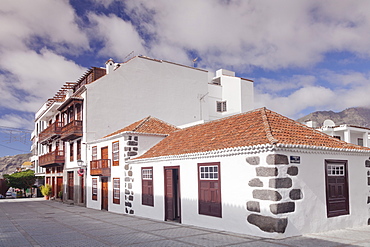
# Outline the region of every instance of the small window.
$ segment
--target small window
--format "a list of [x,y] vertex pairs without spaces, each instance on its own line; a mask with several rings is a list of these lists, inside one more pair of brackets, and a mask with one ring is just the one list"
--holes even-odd
[[120,178],[113,178],[113,203],[116,204],[120,204]]
[[341,140],[341,137],[339,136],[333,136],[333,137],[338,139]]
[[370,187],[370,170],[367,171],[368,184]]
[[363,138],[359,138],[357,139],[357,143],[359,146],[363,146],[364,145]]
[[92,200],[97,200],[97,190],[98,192],[97,183],[97,178],[92,178]]
[[74,145],[73,141],[71,144],[70,142],[70,160],[71,162],[74,161],[74,147],[73,143]]
[[153,206],[154,206],[154,202],[153,183],[153,168],[151,167],[149,168],[142,168],[142,205]]
[[77,143],[77,160],[80,160],[81,158],[81,140],[78,140]]
[[93,146],[92,149],[92,160],[97,160],[97,146]]
[[226,101],[217,101],[217,112],[226,112],[227,108],[226,110]]
[[334,164],[336,165],[327,165],[327,172],[328,176],[344,176],[345,174],[345,169],[344,165],[338,164]]
[[119,142],[117,141],[112,143],[112,152],[113,162],[113,166],[118,166],[119,164]]

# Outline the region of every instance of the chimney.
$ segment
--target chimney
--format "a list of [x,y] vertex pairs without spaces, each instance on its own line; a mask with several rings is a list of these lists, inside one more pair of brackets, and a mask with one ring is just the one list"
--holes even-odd
[[112,58],[111,58],[105,63],[106,65],[106,74],[109,74],[112,70],[113,72],[115,64],[114,62]]

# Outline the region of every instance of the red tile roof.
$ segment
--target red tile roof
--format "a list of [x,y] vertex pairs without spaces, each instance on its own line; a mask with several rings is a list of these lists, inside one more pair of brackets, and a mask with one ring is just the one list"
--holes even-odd
[[282,144],[302,145],[314,147],[323,147],[345,149],[363,150],[370,151],[370,148],[359,146],[345,142],[316,130],[265,108],[261,108],[249,112],[240,114],[198,125],[174,132],[164,139],[141,156],[135,159],[150,158],[164,156],[177,155],[210,151],[228,148],[251,146],[262,144],[269,144],[273,145]]
[[151,116],[149,116],[132,124],[124,128],[114,132],[104,137],[104,138],[107,137],[111,136],[124,132],[134,132],[141,133],[162,134],[169,134],[180,129],[177,127]]

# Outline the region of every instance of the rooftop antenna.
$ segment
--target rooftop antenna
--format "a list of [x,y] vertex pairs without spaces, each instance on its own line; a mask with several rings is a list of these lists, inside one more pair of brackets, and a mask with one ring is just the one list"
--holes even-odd
[[196,63],[198,59],[198,57],[196,57],[196,58],[192,60],[193,64],[193,67],[196,67]]
[[132,58],[132,57],[134,53],[134,51],[132,51],[122,60],[125,62]]

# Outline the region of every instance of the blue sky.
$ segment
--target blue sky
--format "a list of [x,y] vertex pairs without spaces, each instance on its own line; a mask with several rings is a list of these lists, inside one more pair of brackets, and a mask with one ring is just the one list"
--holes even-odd
[[194,58],[199,57],[197,66],[212,71],[222,68],[235,71],[237,76],[255,80],[255,107],[265,106],[291,118],[296,119],[313,111],[322,110],[340,111],[350,107],[370,106],[370,75],[369,71],[370,51],[370,1],[302,0],[262,0],[239,1],[227,0],[186,0],[181,1],[163,0],[150,1],[139,0],[116,1],[112,0],[20,0],[2,2],[0,13],[0,157],[27,152],[31,143],[24,144],[16,140],[8,143],[9,131],[8,127],[32,130],[34,114],[47,99],[53,96],[66,81],[75,81],[91,66],[101,67],[109,57],[120,63],[131,53],[191,65]]

